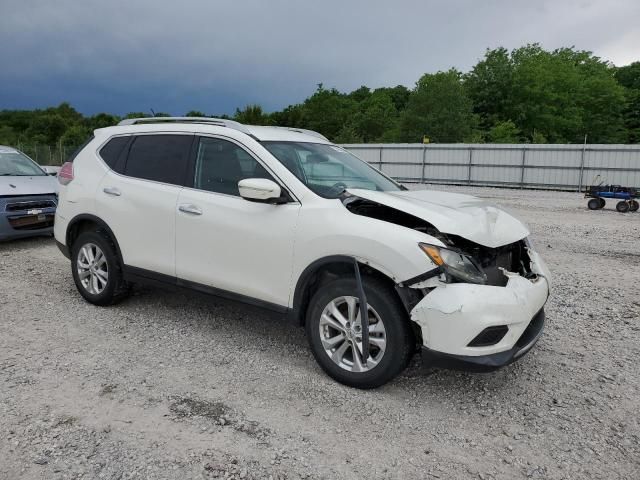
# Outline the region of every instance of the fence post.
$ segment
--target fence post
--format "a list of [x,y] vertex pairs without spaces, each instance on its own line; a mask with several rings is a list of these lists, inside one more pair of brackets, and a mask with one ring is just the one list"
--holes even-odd
[[526,157],[526,144],[523,144],[522,156],[521,171],[520,185],[520,189],[523,189],[524,187],[525,165]]
[[382,173],[383,169],[383,146],[381,145],[379,149],[379,169]]
[[585,162],[586,144],[586,134],[585,136],[585,140],[581,154],[581,158],[580,169],[578,187],[578,191],[579,193],[582,189],[583,179],[584,166]]
[[425,182],[425,174],[426,154],[426,145],[423,145],[422,165],[421,172],[421,182],[419,183],[424,184]]
[[468,173],[467,184],[469,185],[471,184],[472,168],[472,161],[473,147],[469,147],[469,154],[468,169]]

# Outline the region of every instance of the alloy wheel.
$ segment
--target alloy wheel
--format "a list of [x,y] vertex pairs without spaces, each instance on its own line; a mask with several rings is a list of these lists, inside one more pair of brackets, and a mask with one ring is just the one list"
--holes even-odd
[[98,295],[106,288],[108,281],[108,265],[106,257],[98,245],[92,243],[88,243],[82,246],[78,254],[76,265],[77,269],[78,277],[84,289],[88,292],[94,295]]
[[351,296],[341,296],[333,300],[324,308],[319,322],[320,338],[325,351],[335,364],[350,372],[366,372],[378,365],[384,355],[386,347],[386,331],[383,321],[371,305],[367,305],[369,321],[369,356],[365,364],[363,360],[362,347],[362,330],[360,315],[359,298]]

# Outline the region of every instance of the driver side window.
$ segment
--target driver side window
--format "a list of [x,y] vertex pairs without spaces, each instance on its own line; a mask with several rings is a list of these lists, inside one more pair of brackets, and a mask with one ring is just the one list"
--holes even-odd
[[248,178],[262,178],[274,180],[264,167],[242,148],[234,143],[229,141],[215,138],[201,137],[199,141],[196,160],[194,180],[194,188],[207,191],[229,195],[239,196],[238,181]]

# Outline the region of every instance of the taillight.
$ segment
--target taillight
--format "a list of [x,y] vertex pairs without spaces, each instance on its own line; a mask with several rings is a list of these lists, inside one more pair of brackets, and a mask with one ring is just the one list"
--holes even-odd
[[67,185],[74,179],[73,168],[73,163],[69,162],[65,162],[62,166],[57,176],[59,183],[63,185]]

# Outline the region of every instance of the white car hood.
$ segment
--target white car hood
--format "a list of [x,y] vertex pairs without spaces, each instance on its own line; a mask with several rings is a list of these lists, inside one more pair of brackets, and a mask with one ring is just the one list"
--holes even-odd
[[506,212],[491,205],[476,197],[460,194],[426,190],[383,192],[360,189],[347,189],[350,194],[405,212],[428,222],[442,232],[462,237],[487,247],[494,248],[512,243],[522,239],[529,235],[529,230],[524,224]]
[[49,194],[57,193],[58,189],[58,182],[54,177],[46,175],[36,176],[0,176],[0,196],[13,196],[26,195]]

